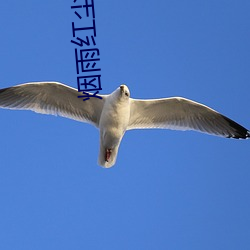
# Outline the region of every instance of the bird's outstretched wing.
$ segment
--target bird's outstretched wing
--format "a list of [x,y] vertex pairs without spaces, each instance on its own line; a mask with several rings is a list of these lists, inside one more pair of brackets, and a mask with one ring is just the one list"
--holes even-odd
[[83,122],[90,123],[98,127],[100,117],[105,100],[107,96],[100,95],[103,99],[92,97],[88,100],[84,101],[77,97],[82,94],[75,89],[60,83],[56,82],[32,82],[18,85],[10,88],[0,89],[0,107],[2,108],[24,110],[31,110],[40,113],[45,114],[58,115]]
[[194,130],[206,133],[231,138],[241,138],[245,139],[250,136],[250,132],[248,130],[237,123],[214,110],[202,104],[180,97],[175,97],[171,98],[145,100],[131,99],[131,112],[129,125],[127,129],[161,128],[179,130]]

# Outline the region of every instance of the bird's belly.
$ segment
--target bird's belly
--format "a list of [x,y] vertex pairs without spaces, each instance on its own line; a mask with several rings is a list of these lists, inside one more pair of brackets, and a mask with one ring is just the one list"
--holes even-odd
[[111,116],[106,116],[102,121],[100,128],[100,133],[103,144],[104,143],[106,147],[112,148],[116,146],[120,141],[124,134],[126,130],[126,125],[128,125],[123,123],[125,122],[116,117],[116,119],[115,119]]
[[[119,120],[112,120],[114,121],[109,121],[105,126],[101,128],[101,133],[103,141],[108,145],[106,146],[111,146],[110,144],[114,145],[118,144],[121,139],[123,136],[126,130],[126,129],[123,123],[119,123]],[[108,127],[107,125],[108,123]]]
[[116,147],[119,143],[124,133],[121,133],[115,130],[104,130],[102,136],[102,140],[103,144],[105,144],[104,146],[108,148],[112,148]]
[[113,105],[109,105],[105,107],[106,112],[105,112],[101,115],[100,122],[100,127],[99,125],[100,131],[101,142],[105,147],[109,148],[113,148],[117,146],[120,142],[125,132],[128,125],[129,119],[129,113],[130,115],[129,108],[126,106],[124,107],[118,103],[119,104]]

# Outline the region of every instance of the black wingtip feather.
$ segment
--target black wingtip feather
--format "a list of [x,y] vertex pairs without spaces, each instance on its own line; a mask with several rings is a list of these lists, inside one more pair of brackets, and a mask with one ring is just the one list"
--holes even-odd
[[232,133],[232,134],[228,136],[228,138],[241,139],[246,139],[250,137],[250,131],[245,128],[239,124],[232,120],[224,116],[222,117],[228,122],[230,126],[234,131],[234,133]]

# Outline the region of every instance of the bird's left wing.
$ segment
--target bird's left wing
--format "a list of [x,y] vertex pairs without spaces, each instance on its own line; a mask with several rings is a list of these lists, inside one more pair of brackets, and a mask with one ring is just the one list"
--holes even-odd
[[90,123],[98,127],[100,117],[105,100],[107,96],[100,95],[103,99],[92,97],[88,100],[84,101],[77,97],[82,94],[75,89],[60,83],[56,82],[33,82],[31,83],[21,84],[10,88],[0,89],[0,108],[27,110],[31,110],[40,113],[45,114],[58,115],[83,122]]
[[244,138],[250,137],[250,132],[245,128],[214,110],[202,104],[180,97],[146,100],[130,99],[131,106],[130,115],[130,120],[127,130],[133,129],[162,128],[178,130],[194,130],[206,133],[225,137]]

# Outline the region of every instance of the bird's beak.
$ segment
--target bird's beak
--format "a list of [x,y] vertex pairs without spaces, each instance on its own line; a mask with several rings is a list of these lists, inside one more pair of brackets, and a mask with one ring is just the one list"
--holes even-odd
[[121,93],[124,92],[124,85],[120,85]]

